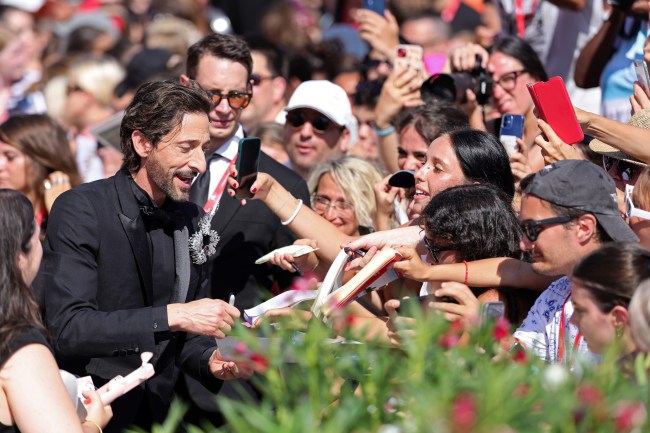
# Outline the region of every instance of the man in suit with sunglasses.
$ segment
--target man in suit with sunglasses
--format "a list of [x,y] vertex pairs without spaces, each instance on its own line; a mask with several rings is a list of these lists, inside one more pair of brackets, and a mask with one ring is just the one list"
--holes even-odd
[[[269,264],[255,266],[256,259],[273,250],[294,243],[295,237],[263,203],[253,200],[246,206],[224,192],[228,168],[237,155],[239,141],[246,136],[239,119],[253,97],[252,59],[249,47],[242,39],[232,35],[210,34],[191,46],[188,51],[186,73],[180,76],[180,82],[187,86],[203,88],[210,95],[213,105],[209,115],[210,144],[206,153],[207,170],[195,180],[190,191],[190,200],[202,207],[208,212],[218,207],[210,225],[220,236],[210,267],[210,297],[227,301],[233,294],[236,307],[242,311],[260,303],[273,292],[284,290],[290,286],[295,275]],[[222,422],[213,394],[198,382],[186,376],[187,388],[180,384],[177,388],[193,405],[185,419],[195,423],[206,418],[217,426]],[[309,204],[309,193],[305,182],[300,176],[262,152],[259,161],[259,171],[269,173],[297,198]],[[235,397],[238,385],[249,387],[243,380],[236,385],[224,385],[219,393]]]
[[350,138],[350,133],[347,127],[352,118],[351,107],[346,93],[341,87],[326,80],[312,80],[301,83],[293,93],[286,108],[287,113],[284,131],[284,140],[290,160],[292,169],[307,180],[313,168],[320,163],[346,154]]

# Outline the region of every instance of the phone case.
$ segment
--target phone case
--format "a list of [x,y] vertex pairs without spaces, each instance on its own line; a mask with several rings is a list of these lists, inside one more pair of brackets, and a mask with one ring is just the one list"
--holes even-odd
[[551,77],[547,82],[541,82],[527,85],[528,89],[536,108],[538,117],[542,119],[551,126],[557,135],[566,143],[571,145],[580,142],[585,138],[579,124],[572,104],[561,76]]
[[508,114],[504,114],[501,120],[499,139],[506,149],[509,155],[518,152],[518,146],[516,140],[518,138],[522,138],[524,126],[524,118],[522,115]]
[[385,0],[363,0],[362,7],[362,8],[371,10],[379,14],[379,15],[384,16],[385,4]]
[[410,67],[419,70],[423,70],[423,48],[419,45],[401,44],[396,46],[395,50],[395,65],[401,65],[406,68]]
[[650,76],[648,70],[647,63],[643,60],[635,60],[634,65],[637,77],[637,80],[647,95],[650,95]]

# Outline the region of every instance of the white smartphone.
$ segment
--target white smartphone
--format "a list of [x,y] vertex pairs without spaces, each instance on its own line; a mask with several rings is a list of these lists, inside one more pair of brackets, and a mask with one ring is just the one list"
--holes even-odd
[[647,95],[650,96],[650,76],[649,76],[647,63],[643,60],[634,60],[634,65],[637,77],[637,80]]

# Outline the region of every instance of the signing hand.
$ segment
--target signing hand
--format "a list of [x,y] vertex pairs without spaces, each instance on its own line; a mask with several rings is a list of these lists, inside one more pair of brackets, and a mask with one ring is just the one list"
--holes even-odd
[[224,338],[231,329],[235,319],[240,316],[239,310],[235,307],[221,300],[205,298],[182,304],[169,304],[167,308],[168,312],[168,318],[170,330],[186,332],[202,335],[211,336],[218,339]]

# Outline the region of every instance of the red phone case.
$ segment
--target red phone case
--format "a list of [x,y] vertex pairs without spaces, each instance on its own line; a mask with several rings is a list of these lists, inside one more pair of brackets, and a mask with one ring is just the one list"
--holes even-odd
[[580,142],[584,139],[584,135],[579,124],[572,104],[561,76],[551,77],[547,82],[540,82],[533,84],[528,84],[527,87],[535,105],[538,117],[542,119],[551,126],[557,135],[566,143],[571,145]]

